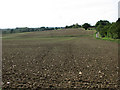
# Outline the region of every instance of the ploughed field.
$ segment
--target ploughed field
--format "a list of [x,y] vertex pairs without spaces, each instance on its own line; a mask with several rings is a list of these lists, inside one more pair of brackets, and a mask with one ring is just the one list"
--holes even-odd
[[3,88],[85,88],[116,88],[117,86],[118,72],[118,43],[103,40],[99,40],[92,37],[95,31],[86,31],[82,29],[65,29],[63,30],[46,31],[34,32],[20,33],[3,35],[3,39],[2,62],[2,74]]

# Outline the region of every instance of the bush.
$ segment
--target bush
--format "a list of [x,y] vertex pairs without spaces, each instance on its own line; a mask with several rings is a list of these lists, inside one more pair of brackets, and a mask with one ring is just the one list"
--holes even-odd
[[120,20],[116,20],[118,21],[116,23],[112,23],[112,24],[107,21],[103,21],[101,20],[96,23],[96,28],[97,32],[99,32],[101,37],[109,37],[115,39],[120,39]]

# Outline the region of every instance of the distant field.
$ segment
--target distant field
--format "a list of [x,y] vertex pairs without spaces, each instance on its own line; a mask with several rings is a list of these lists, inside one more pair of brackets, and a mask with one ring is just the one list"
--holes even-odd
[[8,34],[3,34],[3,38],[8,39],[16,39],[14,38],[21,39],[25,39],[38,38],[38,39],[43,38],[51,38],[56,37],[54,38],[59,37],[74,37],[85,36],[89,36],[94,34],[95,32],[95,30],[89,31],[91,30],[87,31],[86,31],[82,29],[61,29],[63,30],[58,30],[44,31],[29,32],[22,33],[18,33]]
[[37,32],[18,33],[12,34],[4,34],[2,38],[3,38],[3,47],[2,56],[3,62],[3,71],[2,75],[3,79],[3,88],[84,88],[82,87],[89,88],[116,88],[117,86],[118,72],[117,74],[118,66],[118,44],[115,42],[100,40],[94,38],[93,35],[96,31],[86,31],[82,29],[64,29],[62,30],[45,31]]

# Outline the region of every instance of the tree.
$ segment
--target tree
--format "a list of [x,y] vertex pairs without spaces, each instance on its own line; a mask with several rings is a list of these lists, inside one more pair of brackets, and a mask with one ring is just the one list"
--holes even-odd
[[96,29],[98,33],[99,32],[102,38],[103,36],[104,38],[103,30],[104,32],[104,26],[102,25],[98,25]]
[[82,26],[77,23],[69,26],[64,27],[66,28],[80,28]]
[[117,22],[120,22],[120,18],[118,18]]
[[86,31],[91,25],[87,23],[85,23],[82,25],[83,29],[84,27]]
[[11,28],[10,33],[13,33],[14,31],[14,29],[12,29]]
[[54,29],[57,30],[59,28],[55,27]]
[[80,28],[82,26],[77,23],[75,24],[73,24],[73,28]]
[[116,21],[118,22],[112,24],[109,29],[110,30],[109,34],[110,33],[112,38],[116,39],[120,39],[120,21]]
[[111,24],[109,21],[103,21],[101,20],[96,23],[96,28],[97,32],[99,32],[102,38],[103,37],[110,37],[114,39],[120,39],[120,20],[119,18],[116,22]]
[[110,24],[110,22],[106,20],[101,20],[97,22],[95,26],[96,27],[100,25],[106,26],[104,25]]

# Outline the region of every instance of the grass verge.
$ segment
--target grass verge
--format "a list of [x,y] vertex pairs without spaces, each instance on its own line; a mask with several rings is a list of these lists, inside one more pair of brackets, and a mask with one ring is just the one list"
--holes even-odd
[[96,38],[96,34],[94,34],[94,37],[99,40],[105,40],[107,41],[118,42],[116,43],[120,44],[120,39],[116,39],[105,37],[103,38],[99,37],[101,38]]

